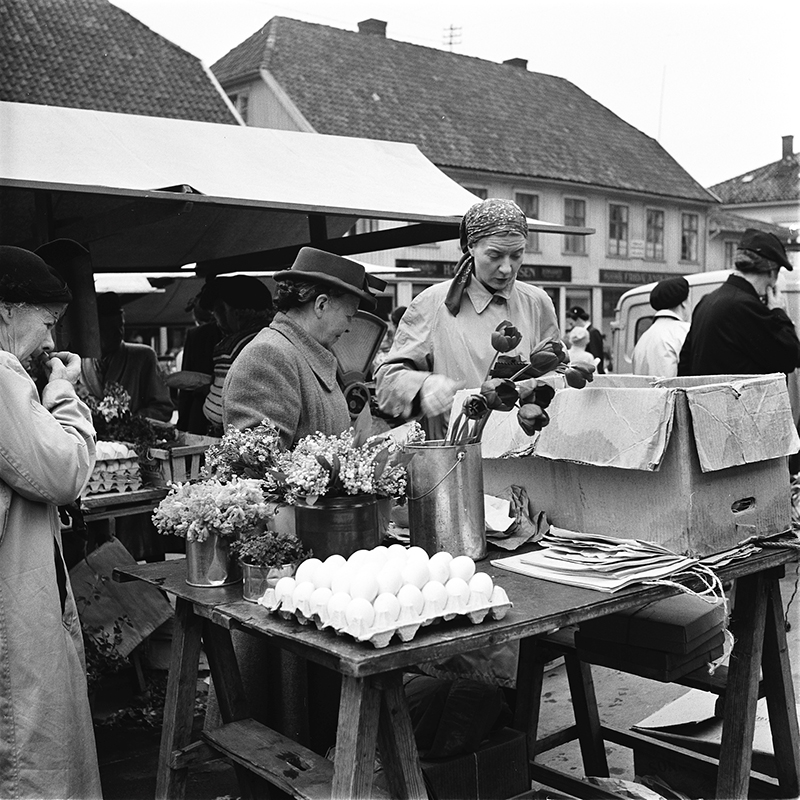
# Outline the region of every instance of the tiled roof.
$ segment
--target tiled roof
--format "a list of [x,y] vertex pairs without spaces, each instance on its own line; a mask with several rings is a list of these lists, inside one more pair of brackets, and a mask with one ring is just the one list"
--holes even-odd
[[0,100],[222,123],[236,123],[235,118],[199,59],[173,44],[106,0],[1,0],[0,5]]
[[713,192],[719,196],[723,203],[728,204],[768,202],[777,202],[791,200],[800,200],[800,154],[796,154],[722,182],[710,187]]
[[277,17],[211,67],[222,85],[228,87],[266,67],[317,132],[415,143],[438,166],[557,180],[709,202],[715,201],[656,141],[640,132],[565,79],[369,34]]
[[710,211],[708,217],[708,227],[711,234],[722,232],[741,233],[750,228],[754,228],[761,231],[773,233],[786,243],[791,242],[791,232],[788,228],[757,219],[749,218],[733,212],[714,207]]

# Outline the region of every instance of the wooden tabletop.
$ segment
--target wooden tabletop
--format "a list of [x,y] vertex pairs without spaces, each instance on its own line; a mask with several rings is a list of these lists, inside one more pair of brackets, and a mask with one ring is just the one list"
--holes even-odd
[[[667,587],[632,587],[613,594],[563,585],[512,573],[493,567],[487,560],[478,564],[479,570],[486,572],[507,592],[513,606],[502,620],[488,619],[477,625],[463,617],[421,628],[410,642],[404,644],[395,637],[387,647],[378,649],[368,642],[356,642],[350,637],[282,618],[257,604],[241,599],[241,584],[219,588],[200,588],[187,586],[185,558],[115,569],[116,580],[143,580],[192,603],[196,613],[226,628],[248,628],[279,639],[282,647],[350,676],[362,677],[438,660],[483,647],[540,634],[676,594],[678,590]],[[769,549],[717,571],[724,581],[774,568],[797,559],[797,552],[787,549]]]

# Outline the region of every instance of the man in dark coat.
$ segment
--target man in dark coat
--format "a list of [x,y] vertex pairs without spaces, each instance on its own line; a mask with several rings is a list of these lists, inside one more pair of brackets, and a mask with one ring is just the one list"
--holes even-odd
[[605,374],[605,369],[604,338],[603,334],[590,323],[590,316],[582,307],[576,305],[568,309],[566,313],[566,317],[570,324],[570,328],[577,326],[585,327],[589,333],[589,342],[585,350],[600,361],[597,362],[597,374]]
[[697,305],[692,316],[690,329],[681,351],[678,370],[678,376],[718,374],[765,374],[773,372],[790,373],[800,365],[800,344],[793,324],[783,307],[782,295],[776,287],[777,278],[781,265],[791,271],[792,265],[780,240],[773,234],[748,228],[742,237],[735,259],[735,270],[723,285],[706,296]]

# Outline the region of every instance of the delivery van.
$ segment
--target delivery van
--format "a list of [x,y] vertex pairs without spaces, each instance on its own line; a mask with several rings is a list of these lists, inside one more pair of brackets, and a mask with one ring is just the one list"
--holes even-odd
[[[653,282],[635,287],[625,292],[617,302],[615,319],[611,322],[612,336],[612,360],[614,372],[630,374],[632,370],[632,355],[635,344],[652,323],[654,310],[649,303],[649,294],[657,283]],[[691,320],[691,313],[701,298],[724,283],[732,271],[728,269],[685,275],[689,285],[687,320]],[[796,271],[790,272],[781,268],[778,280],[778,287],[783,295],[786,310],[800,336],[800,276]],[[795,370],[788,380],[789,392],[795,419],[800,415],[800,370]]]

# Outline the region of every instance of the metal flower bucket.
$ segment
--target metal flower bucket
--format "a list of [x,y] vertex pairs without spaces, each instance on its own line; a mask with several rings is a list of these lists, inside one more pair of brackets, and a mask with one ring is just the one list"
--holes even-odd
[[321,497],[313,504],[298,502],[295,507],[295,520],[296,534],[305,548],[313,551],[314,557],[324,559],[333,554],[339,554],[347,557],[359,549],[372,549],[380,543],[379,518],[377,507],[378,502],[375,495],[362,494],[342,497]]
[[186,546],[187,574],[186,583],[191,586],[198,587],[218,587],[238,583],[242,580],[241,568],[237,559],[231,555],[228,540],[211,533],[204,541],[187,541]]
[[441,550],[456,555],[466,555],[476,560],[484,558],[487,552],[485,528],[481,443],[446,445],[443,440],[433,440],[408,446],[408,450],[415,454],[409,465],[408,495],[410,540],[412,545],[420,546],[431,555]]
[[297,568],[297,564],[288,564],[277,567],[267,567],[241,562],[241,566],[243,574],[243,599],[252,602],[257,602],[264,595],[268,588],[274,589],[280,578],[293,576]]

